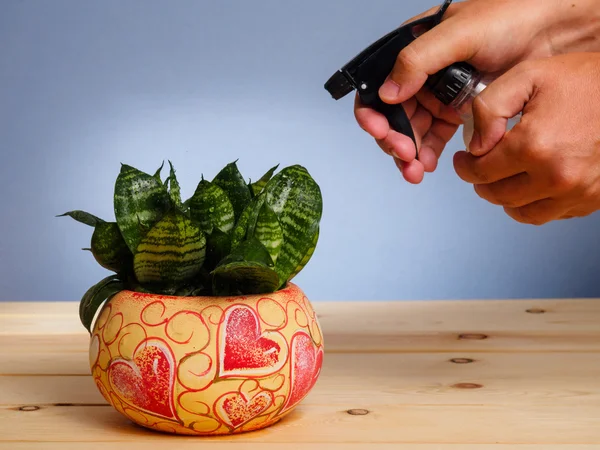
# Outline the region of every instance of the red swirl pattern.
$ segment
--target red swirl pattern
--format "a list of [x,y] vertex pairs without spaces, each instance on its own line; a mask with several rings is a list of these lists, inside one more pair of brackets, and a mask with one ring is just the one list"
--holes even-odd
[[90,364],[96,385],[105,399],[127,418],[145,427],[168,433],[195,435],[221,435],[255,430],[275,423],[300,404],[317,382],[323,362],[322,333],[312,306],[298,286],[292,285],[269,296],[250,296],[230,298],[183,298],[126,292],[120,293],[105,305],[95,325],[90,346]]

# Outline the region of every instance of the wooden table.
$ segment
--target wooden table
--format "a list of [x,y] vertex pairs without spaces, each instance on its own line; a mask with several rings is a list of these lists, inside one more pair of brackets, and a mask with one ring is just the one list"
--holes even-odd
[[292,450],[341,449],[488,450],[525,449],[529,450],[600,449],[600,300],[502,301],[349,303],[313,302],[324,330],[326,353],[322,375],[314,389],[301,406],[285,420],[268,429],[231,438],[178,437],[155,433],[132,425],[104,402],[88,374],[88,337],[78,321],[76,303],[0,303],[0,450],[46,449],[51,450],[140,449]]

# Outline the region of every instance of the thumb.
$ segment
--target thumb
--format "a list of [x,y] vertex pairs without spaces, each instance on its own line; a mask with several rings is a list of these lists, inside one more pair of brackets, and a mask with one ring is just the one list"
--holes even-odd
[[450,17],[421,35],[400,52],[388,79],[379,90],[379,96],[385,103],[401,103],[413,96],[421,89],[429,76],[456,62],[463,61],[469,61],[477,52],[483,39],[479,38],[479,28],[473,29],[474,25],[462,26],[458,18]]
[[535,89],[534,77],[520,66],[516,66],[489,84],[475,99],[473,103],[473,111],[474,129],[473,136],[469,145],[469,152],[476,156],[480,156],[488,152],[500,142],[506,133],[508,120],[521,112],[532,97]]

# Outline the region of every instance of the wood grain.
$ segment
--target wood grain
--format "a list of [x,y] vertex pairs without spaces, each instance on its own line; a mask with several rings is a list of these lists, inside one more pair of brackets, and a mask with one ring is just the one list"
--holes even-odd
[[[492,333],[480,328],[475,335],[476,339],[481,334],[487,337],[483,340],[471,339],[468,333],[465,339],[460,336],[464,334],[460,329],[450,332],[406,332],[400,331],[371,335],[357,331],[355,335],[347,331],[342,334],[337,334],[324,326],[324,340],[328,354],[357,352],[362,353],[410,353],[445,352],[449,353],[476,352],[600,352],[600,332],[581,332],[577,330],[570,333],[562,332],[533,333],[508,331]],[[88,353],[89,335],[78,333],[79,334],[20,335],[18,339],[11,335],[0,335],[0,348],[2,353],[13,353],[28,354],[44,348],[56,353],[68,353],[73,352]]]
[[[492,405],[568,404],[576,408],[580,405],[600,405],[600,356],[586,353],[530,354],[495,353],[491,354],[459,354],[449,359],[447,354],[332,354],[325,357],[322,375],[306,402],[317,404],[345,404],[352,401],[358,409],[367,398],[370,404],[410,404],[437,405],[485,404]],[[10,364],[14,371],[22,375],[0,376],[0,405],[38,405],[58,403],[91,404],[105,403],[88,374],[87,355],[83,354],[56,355],[51,367],[43,358],[31,376],[26,371],[34,368],[32,362],[21,359],[27,365]],[[47,366],[58,371],[53,374],[42,375]],[[465,360],[473,360],[473,363],[459,363]],[[72,355],[79,356],[76,362]]]
[[[46,450],[105,449],[108,442],[116,450],[143,450],[182,448],[246,449],[285,450],[347,449],[484,450],[600,450],[600,300],[512,300],[508,301],[378,302],[313,302],[325,333],[326,355],[320,381],[296,412],[278,425],[262,431],[229,438],[176,438],[139,428],[122,417],[103,400],[89,377],[88,354],[89,337],[77,319],[77,303],[0,303],[0,450],[42,449]],[[349,409],[366,409],[368,414],[360,416],[347,414]]]
[[[489,352],[600,351],[600,300],[532,300],[517,301],[503,301],[370,302],[313,302],[323,328],[328,353],[347,352],[449,352],[465,351]],[[17,303],[0,303],[0,349],[5,352],[30,353],[45,344],[57,352],[87,351],[88,337],[78,319],[76,302],[57,303],[38,303],[30,307]],[[50,317],[41,313],[49,309]],[[21,335],[15,343],[14,335]]]
[[[371,412],[363,416],[354,416],[347,413],[356,404],[332,405],[303,404],[275,427],[233,438],[239,441],[258,443],[399,443],[407,444],[416,443],[442,444],[453,443],[477,444],[482,443],[588,444],[600,442],[600,419],[597,406],[580,405],[576,410],[570,405],[491,406],[487,405],[371,405],[366,400],[363,406]],[[0,422],[2,426],[2,440],[7,441],[50,441],[95,442],[162,440],[174,441],[172,436],[158,434],[135,426],[109,406],[47,406],[35,411],[22,411],[8,408],[0,409]]]

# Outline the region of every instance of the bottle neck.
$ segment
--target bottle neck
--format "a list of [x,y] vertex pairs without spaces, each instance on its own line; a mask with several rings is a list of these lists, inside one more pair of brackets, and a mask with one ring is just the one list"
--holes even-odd
[[487,84],[480,73],[476,72],[471,77],[452,102],[450,106],[454,108],[460,115],[463,118],[472,116],[472,110],[471,112],[472,103],[476,96],[480,94],[487,86]]

